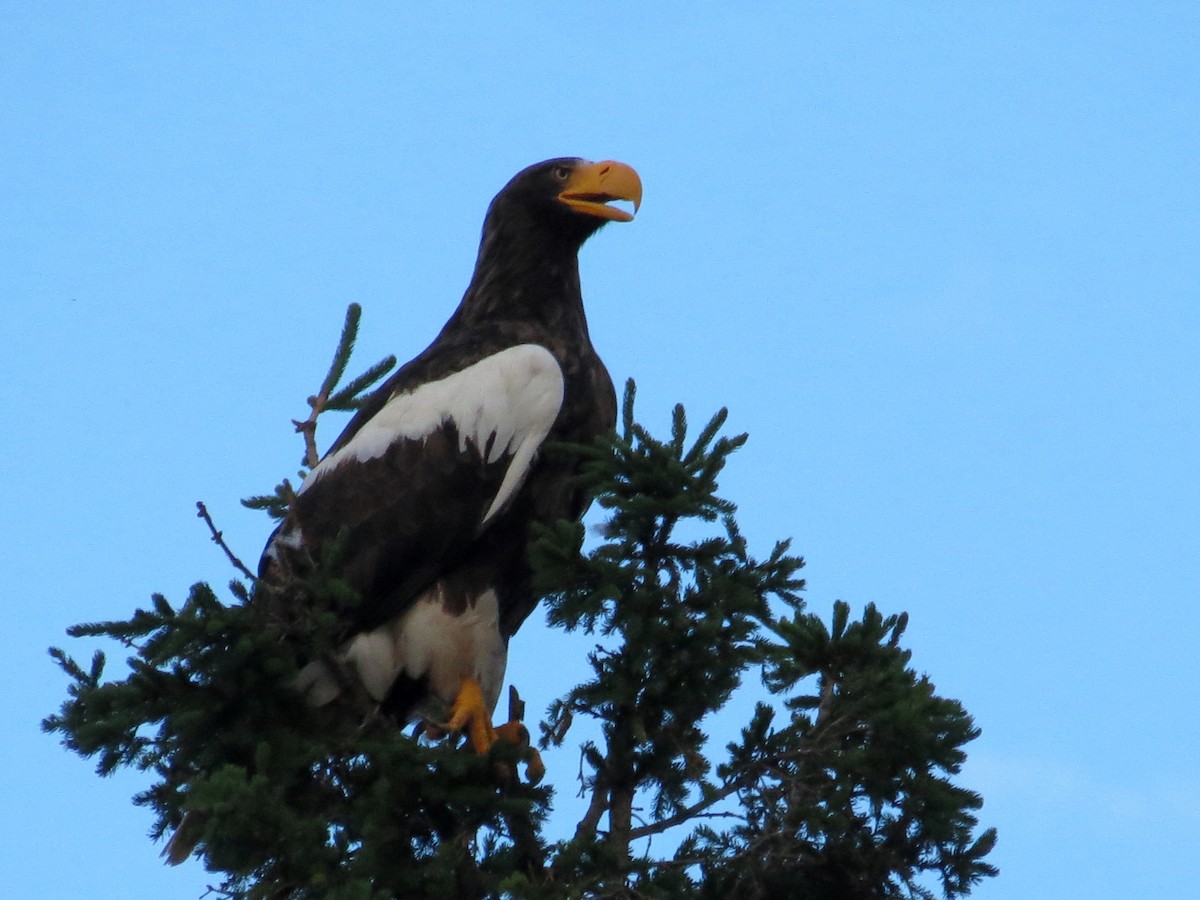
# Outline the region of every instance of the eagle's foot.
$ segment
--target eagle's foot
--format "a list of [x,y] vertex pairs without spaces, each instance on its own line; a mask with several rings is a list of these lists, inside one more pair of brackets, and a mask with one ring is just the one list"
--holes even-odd
[[[449,710],[449,717],[445,724],[426,724],[423,732],[428,736],[435,737],[443,733],[463,733],[477,755],[486,755],[498,740],[517,747],[519,759],[525,763],[527,781],[531,784],[538,784],[545,775],[546,769],[539,752],[532,745],[529,731],[519,718],[514,717],[502,725],[493,728],[488,710],[478,683],[475,679],[467,679],[462,683],[458,695]],[[506,766],[502,766],[508,779],[515,774]]]
[[478,682],[472,678],[464,681],[454,702],[450,709],[450,718],[442,728],[446,731],[464,733],[467,737],[473,750],[480,755],[486,755],[497,738],[496,730],[492,727],[490,713],[483,699]]

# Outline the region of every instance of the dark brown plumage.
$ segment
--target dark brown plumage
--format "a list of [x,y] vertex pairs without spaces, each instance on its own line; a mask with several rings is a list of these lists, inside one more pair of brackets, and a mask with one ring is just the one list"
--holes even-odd
[[[400,716],[420,714],[428,698],[456,707],[464,682],[476,681],[490,717],[502,683],[507,643],[535,606],[527,557],[532,525],[581,516],[588,500],[569,483],[572,463],[536,452],[545,441],[589,442],[615,425],[616,405],[612,382],[590,341],[581,294],[577,253],[583,242],[607,221],[633,218],[607,202],[618,198],[640,203],[640,183],[634,170],[620,164],[556,158],[524,169],[495,197],[487,213],[474,274],[459,306],[432,344],[390,378],[357,413],[321,463],[308,476],[289,515],[263,555],[266,578],[306,557],[318,557],[324,545],[345,529],[349,541],[338,575],[358,591],[363,600],[346,618],[346,661],[377,700],[390,702]],[[337,694],[336,681],[320,662],[303,672],[300,684],[317,704]]]

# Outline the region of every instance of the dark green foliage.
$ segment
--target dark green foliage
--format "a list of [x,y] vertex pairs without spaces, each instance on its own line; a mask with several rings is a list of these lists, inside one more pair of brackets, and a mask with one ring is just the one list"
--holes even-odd
[[[316,710],[288,687],[302,660],[330,653],[342,637],[334,611],[358,601],[344,584],[332,576],[340,549],[334,540],[310,579],[281,588],[235,581],[229,586],[236,602],[223,604],[207,584],[195,584],[180,610],[158,594],[128,620],[75,626],[71,636],[112,638],[132,652],[124,679],[104,681],[105,658],[98,652],[86,670],[59,649],[50,651],[72,680],[61,712],[45,719],[44,729],[61,734],[65,746],[85,757],[97,757],[100,775],[128,766],[153,773],[153,785],[133,799],[155,810],[154,838],[181,827],[183,855],[198,841],[208,867],[226,876],[222,890],[230,896],[339,898],[483,896],[515,871],[540,864],[539,826],[548,794],[509,778],[516,759],[481,759],[445,745],[424,745],[403,735],[396,723],[376,714],[361,691]],[[334,362],[318,396],[310,399],[313,417],[297,426],[311,442],[317,419],[346,367],[360,314],[351,306]],[[291,494],[286,481],[267,502],[248,503],[281,515]],[[366,387],[395,363],[385,360],[333,397]],[[225,546],[201,503],[200,514],[243,575],[253,577]]]
[[[71,629],[73,636],[115,636],[136,650],[126,679],[102,683],[103,659],[99,655],[88,672],[54,650],[73,680],[62,714],[46,719],[46,729],[62,733],[67,746],[84,756],[98,755],[101,775],[123,765],[153,771],[156,783],[134,800],[156,810],[155,838],[180,822],[185,811],[210,868],[226,874],[225,890],[236,897],[298,897],[455,896],[458,883],[493,885],[513,868],[515,849],[504,839],[485,861],[473,843],[481,829],[497,834],[515,825],[534,835],[544,792],[497,777],[494,762],[444,746],[423,746],[401,734],[395,724],[375,716],[364,717],[345,703],[314,710],[284,686],[296,670],[295,656],[273,630],[262,626],[255,603],[223,606],[202,583],[177,613],[159,596],[152,610],[139,610],[129,622],[100,623]],[[498,873],[496,859],[510,859]]]
[[931,681],[908,668],[910,652],[899,648],[905,616],[884,617],[870,604],[859,621],[849,622],[849,606],[838,602],[830,630],[817,617],[797,611],[771,625],[779,641],[772,646],[764,673],[770,691],[785,697],[789,720],[775,730],[773,710],[763,705],[739,742],[729,745],[730,761],[717,770],[726,784],[738,783],[743,819],[724,833],[701,828],[681,847],[680,855],[702,860],[704,896],[775,897],[785,888],[813,898],[934,897],[930,882],[938,882],[945,896],[958,896],[996,869],[983,861],[995,843],[994,829],[974,837],[981,797],[950,782],[966,757],[962,747],[979,733],[958,702],[937,696]]
[[[150,773],[154,783],[134,801],[155,811],[155,838],[180,825],[231,896],[317,898],[482,897],[557,900],[566,897],[859,898],[958,897],[996,870],[984,861],[996,838],[990,829],[976,835],[980,797],[952,783],[977,728],[958,702],[940,697],[900,645],[906,617],[882,615],[870,604],[856,620],[839,601],[829,626],[803,608],[800,560],[781,541],[765,559],[752,556],[734,521],[735,506],[717,494],[717,476],[746,437],[722,437],[723,410],[689,443],[683,410],[677,408],[670,438],[660,442],[634,421],[632,384],[626,393],[621,433],[593,446],[550,449],[583,455],[582,481],[605,514],[602,534],[581,553],[583,527],[564,522],[542,534],[533,559],[551,624],[594,636],[588,680],[565,690],[542,724],[542,746],[563,744],[573,723],[591,722],[582,744],[582,784],[590,805],[573,834],[549,844],[541,834],[551,792],[513,779],[517,750],[499,744],[490,758],[408,737],[353,690],[327,707],[312,710],[287,686],[303,659],[330,656],[340,638],[333,610],[355,601],[336,577],[336,547],[308,581],[288,586],[289,605],[248,580],[231,583],[232,603],[198,583],[178,610],[160,595],[128,620],[78,626],[70,634],[117,641],[131,652],[125,677],[105,682],[102,653],[86,669],[57,648],[51,652],[71,679],[68,700],[44,725],[105,774],[130,766]],[[721,755],[707,744],[708,720],[740,690],[760,695],[749,722]],[[317,416],[350,390],[337,392],[359,317],[351,310],[335,361],[305,423],[297,423],[311,449]],[[292,495],[288,483],[250,504],[280,514]],[[576,773],[552,762],[550,776],[563,784]]]
[[[592,840],[602,814],[609,814],[608,849],[617,859],[628,856],[630,841],[646,831],[631,825],[635,796],[644,794],[654,821],[681,815],[690,796],[708,787],[702,720],[725,705],[747,667],[764,659],[760,624],[769,620],[772,597],[794,602],[804,583],[794,575],[804,563],[779,544],[765,562],[751,558],[733,520],[734,505],[716,496],[717,477],[729,456],[746,438],[716,438],[726,413],[718,413],[689,448],[683,411],[677,407],[670,441],[659,442],[632,420],[632,385],[625,396],[623,433],[604,446],[583,450],[588,459],[584,477],[608,515],[604,543],[581,559],[577,551],[580,528],[565,525],[539,548],[538,561],[552,624],[617,638],[589,654],[594,677],[552,705],[543,741],[560,744],[573,717],[586,716],[600,721],[605,747],[588,746],[584,756],[591,771],[584,784],[593,796],[591,812],[576,834],[579,840]],[[716,526],[688,541],[679,535],[698,526]]]
[[[318,419],[322,412],[357,409],[363,400],[366,392],[396,366],[395,356],[388,356],[352,380],[340,390],[334,393],[349,363],[353,350],[361,317],[361,307],[353,302],[348,308],[345,321],[331,365],[317,394],[306,398],[311,411],[307,421],[292,420],[296,430],[304,436],[306,450],[302,464],[308,468],[315,466],[319,459],[315,436]],[[275,519],[282,519],[295,496],[295,490],[286,477],[271,494],[252,496],[241,501],[247,508],[264,510]],[[305,473],[302,469],[299,475],[302,481]]]
[[[797,574],[804,563],[781,541],[763,561],[750,556],[734,521],[734,505],[716,495],[716,477],[745,437],[717,438],[726,413],[718,413],[689,446],[683,410],[677,407],[670,441],[658,442],[633,420],[632,383],[625,398],[622,434],[607,445],[585,449],[585,482],[607,514],[603,542],[580,557],[581,528],[564,524],[544,540],[537,554],[552,623],[605,638],[589,656],[593,677],[552,705],[542,743],[560,745],[574,718],[598,720],[602,739],[583,744],[589,811],[561,855],[574,861],[577,881],[563,880],[571,895],[591,889],[601,895],[836,898],[925,897],[932,876],[948,896],[960,896],[995,869],[982,861],[996,840],[993,830],[974,837],[980,797],[951,783],[965,757],[961,747],[979,734],[960,703],[936,696],[931,683],[908,668],[910,653],[898,646],[907,619],[866,608],[860,621],[850,622],[848,605],[836,603],[831,629],[803,608]],[[724,706],[750,669],[776,701],[759,703],[751,720],[714,773],[703,728],[705,718]],[[674,854],[653,856],[638,847],[637,840],[685,826],[691,829]],[[558,862],[555,874],[572,870]]]

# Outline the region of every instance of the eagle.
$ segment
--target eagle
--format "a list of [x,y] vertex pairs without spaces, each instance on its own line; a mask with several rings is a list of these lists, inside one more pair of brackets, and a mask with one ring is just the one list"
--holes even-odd
[[341,548],[334,574],[361,598],[345,608],[338,673],[323,659],[308,663],[295,683],[314,705],[328,704],[343,690],[348,672],[385,711],[402,721],[428,719],[437,708],[448,715],[438,724],[466,735],[474,751],[485,754],[498,735],[492,723],[505,672],[509,640],[536,606],[528,550],[537,526],[582,516],[590,500],[573,481],[577,465],[564,455],[540,452],[548,442],[588,443],[615,427],[616,399],[612,381],[590,340],[581,293],[578,252],[586,240],[608,222],[627,222],[640,205],[643,186],[635,170],[620,162],[557,157],[523,169],[495,196],[486,213],[474,272],[458,307],[432,343],[372,393],[301,485],[284,520],[269,541],[259,566],[262,581],[279,583],[306,560],[318,559],[335,539]]

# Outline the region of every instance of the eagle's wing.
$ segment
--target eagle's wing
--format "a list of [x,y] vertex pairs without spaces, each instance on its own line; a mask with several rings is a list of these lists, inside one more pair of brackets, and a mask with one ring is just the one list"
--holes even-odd
[[268,546],[264,560],[269,565],[290,548],[319,556],[326,543],[342,535],[347,540],[336,570],[363,597],[352,627],[354,631],[373,628],[398,614],[504,512],[527,478],[538,450],[557,419],[564,397],[564,374],[550,351],[534,343],[506,348],[439,379],[399,387],[341,439],[303,482],[289,517]]

